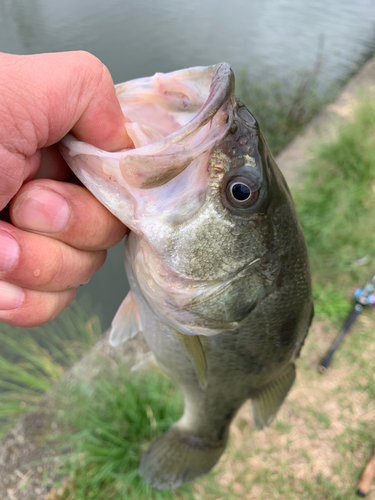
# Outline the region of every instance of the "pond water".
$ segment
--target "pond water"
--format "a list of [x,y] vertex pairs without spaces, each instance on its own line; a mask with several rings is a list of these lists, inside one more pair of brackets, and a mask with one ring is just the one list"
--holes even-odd
[[[82,49],[92,52],[102,60],[110,70],[116,83],[129,79],[196,65],[209,65],[221,61],[228,61],[236,71],[247,67],[250,78],[259,83],[269,75],[287,79],[293,71],[311,69],[320,56],[322,63],[319,76],[321,86],[328,86],[341,80],[356,69],[365,56],[375,49],[375,2],[371,0],[306,0],[302,2],[298,0],[233,0],[229,2],[222,0],[191,0],[187,2],[180,0],[109,0],[105,2],[96,0],[0,0],[0,50],[19,54]],[[103,327],[108,327],[111,319],[127,289],[122,262],[122,244],[111,251],[104,267],[86,286],[79,290],[79,296],[88,295],[94,308],[100,307]]]

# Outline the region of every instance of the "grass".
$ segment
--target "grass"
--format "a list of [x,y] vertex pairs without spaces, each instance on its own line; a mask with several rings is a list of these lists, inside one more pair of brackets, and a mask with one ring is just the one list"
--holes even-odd
[[[355,287],[364,285],[374,274],[375,242],[375,162],[375,144],[373,140],[375,129],[375,105],[371,102],[365,102],[357,111],[355,118],[343,128],[335,141],[320,147],[314,160],[306,183],[302,191],[296,194],[295,198],[297,209],[304,231],[309,252],[313,279],[316,311],[317,315],[335,319],[342,319],[349,306],[349,300]],[[367,261],[367,265],[360,264]]]
[[67,369],[74,365],[88,349],[96,343],[101,336],[100,322],[97,316],[90,317],[75,303],[55,320],[40,328],[27,329],[11,327],[1,322],[0,327],[0,438],[6,433],[20,416],[28,411],[39,400],[42,395],[50,390],[56,382],[60,379]]
[[[175,498],[174,493],[169,491],[159,492],[144,484],[138,474],[140,457],[152,440],[169,428],[171,424],[181,416],[183,407],[181,396],[171,382],[164,377],[147,374],[129,373],[128,367],[111,363],[101,369],[99,378],[89,383],[82,381],[75,386],[69,386],[67,392],[63,393],[65,402],[62,420],[69,431],[67,436],[62,436],[65,448],[72,451],[62,457],[64,465],[61,472],[65,482],[56,488],[60,500],[84,500],[88,499],[103,500],[140,499],[145,498],[157,500]],[[189,485],[180,489],[185,498],[189,498]]]

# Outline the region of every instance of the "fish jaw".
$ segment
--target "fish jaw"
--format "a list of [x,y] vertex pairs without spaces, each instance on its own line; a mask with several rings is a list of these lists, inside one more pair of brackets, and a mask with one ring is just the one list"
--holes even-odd
[[[139,232],[138,219],[143,216],[144,206],[149,204],[152,189],[164,185],[175,178],[193,163],[204,164],[211,149],[228,130],[231,97],[234,91],[234,77],[228,63],[221,63],[214,66],[204,68],[198,67],[166,74],[157,74],[152,77],[135,80],[116,86],[116,91],[120,104],[128,122],[126,126],[134,133],[138,126],[142,140],[159,138],[156,142],[116,152],[108,152],[77,140],[70,133],[60,142],[60,151],[72,170],[88,189],[117,217],[133,231]],[[150,131],[150,124],[154,126],[154,136]]]

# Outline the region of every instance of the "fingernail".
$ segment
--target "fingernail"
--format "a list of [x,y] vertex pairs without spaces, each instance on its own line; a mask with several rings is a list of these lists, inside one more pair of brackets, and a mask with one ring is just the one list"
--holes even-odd
[[13,284],[2,281],[0,281],[0,310],[10,310],[18,308],[23,302],[25,297],[25,293],[23,289]]
[[19,247],[15,239],[11,235],[4,231],[0,231],[0,272],[4,272],[10,270],[15,263],[18,257],[19,253]]
[[70,212],[69,205],[63,197],[55,192],[47,189],[36,188],[26,193],[22,199],[22,196],[18,202],[15,214],[17,219],[17,223],[25,229],[46,233],[54,233],[63,230],[69,220]]

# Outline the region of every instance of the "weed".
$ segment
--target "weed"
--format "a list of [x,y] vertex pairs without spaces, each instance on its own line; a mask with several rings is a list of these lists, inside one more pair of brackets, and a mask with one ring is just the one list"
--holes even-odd
[[371,277],[370,267],[358,265],[358,260],[366,256],[370,256],[367,260],[373,264],[375,257],[375,206],[373,202],[375,190],[375,144],[372,139],[375,132],[375,105],[371,102],[366,102],[357,111],[356,115],[341,131],[336,140],[319,148],[316,158],[312,163],[306,184],[302,190],[295,195],[297,210],[302,224],[308,247],[313,277],[316,312],[332,319],[341,319],[350,306],[349,301],[356,286],[364,285]]
[[284,421],[285,420],[277,419],[275,426],[276,430],[281,434],[287,434],[291,431],[292,427],[289,423]]
[[[154,499],[175,498],[175,493],[167,491],[158,492],[143,483],[138,474],[139,463],[141,456],[152,440],[168,429],[173,422],[178,419],[182,412],[182,398],[170,381],[163,376],[129,373],[126,366],[114,368],[112,363],[110,369],[101,369],[99,379],[89,382],[80,382],[63,393],[66,408],[63,414],[63,423],[69,427],[68,436],[63,436],[64,446],[70,452],[61,458],[64,464],[62,473],[66,480],[59,498],[63,500],[84,500],[92,498],[98,500],[110,498],[114,500],[147,498]],[[181,488],[188,499],[189,486]]]
[[98,317],[88,317],[75,302],[55,320],[40,328],[27,329],[11,327],[1,322],[0,329],[0,437],[6,433],[20,416],[28,411],[40,398],[44,393],[48,392],[65,371],[79,360],[84,352],[96,343],[101,336],[101,329]]

